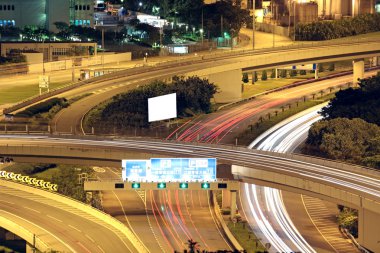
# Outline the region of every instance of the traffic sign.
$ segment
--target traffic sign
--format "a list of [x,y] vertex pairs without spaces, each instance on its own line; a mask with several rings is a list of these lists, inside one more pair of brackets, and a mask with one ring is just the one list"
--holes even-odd
[[160,183],[158,183],[157,186],[158,189],[165,189],[166,187],[166,183],[162,182]]
[[201,184],[201,188],[204,189],[210,189],[210,183],[206,182],[202,183]]
[[188,189],[188,183],[183,183],[185,182],[181,183],[180,182],[179,187],[181,189]]

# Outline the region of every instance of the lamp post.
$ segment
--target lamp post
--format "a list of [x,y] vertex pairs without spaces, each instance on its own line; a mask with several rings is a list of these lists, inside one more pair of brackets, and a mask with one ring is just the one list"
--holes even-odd
[[256,10],[255,5],[255,0],[253,0],[253,7],[252,5],[253,9],[252,22],[252,41],[253,51],[255,48],[255,8]]

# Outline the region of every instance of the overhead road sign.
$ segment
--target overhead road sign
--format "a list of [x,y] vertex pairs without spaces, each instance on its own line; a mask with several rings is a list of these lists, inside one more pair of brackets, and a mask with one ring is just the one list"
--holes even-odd
[[153,158],[149,160],[123,160],[122,163],[123,170],[122,177],[124,181],[129,181],[142,182],[146,181],[153,182],[167,182],[172,181],[181,182],[204,181],[216,181],[216,170],[217,162],[215,158]]
[[[84,184],[84,191],[106,191],[123,190],[121,191],[130,190],[136,190],[140,191],[151,190],[232,190],[236,191],[240,189],[240,181],[226,181],[204,182],[123,182],[101,181],[85,181]],[[123,183],[124,187],[119,186]]]

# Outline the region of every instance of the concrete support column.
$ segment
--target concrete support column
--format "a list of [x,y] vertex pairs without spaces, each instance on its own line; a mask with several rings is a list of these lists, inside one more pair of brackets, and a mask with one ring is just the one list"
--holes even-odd
[[223,208],[228,208],[230,207],[231,199],[230,191],[228,190],[222,190],[222,208],[225,209]]
[[278,69],[276,67],[275,72],[275,79],[278,79]]
[[316,65],[316,68],[314,72],[315,74],[315,79],[318,79],[319,77],[318,73],[319,75],[319,69],[318,71],[319,67],[317,63]]
[[231,204],[230,211],[231,209],[230,217],[232,220],[235,216],[236,214],[236,204],[237,192],[236,190],[232,190],[231,193],[231,199],[230,206]]
[[364,59],[356,59],[358,60],[353,60],[353,84],[356,85],[358,84],[358,79],[363,79],[364,75]]
[[373,67],[378,66],[380,66],[380,57],[378,56],[376,56],[371,59],[372,63],[372,65]]
[[364,208],[359,208],[358,211],[358,241],[361,246],[364,242]]
[[252,74],[252,78],[251,83],[254,84],[255,82],[254,78],[255,76],[255,71],[253,71]]
[[[211,74],[207,75],[209,81],[217,85],[219,89],[219,93],[214,94],[215,102],[220,103],[227,103],[234,102],[241,99],[242,95],[242,90],[241,86],[242,82],[242,72],[241,68],[236,70],[232,70]],[[195,72],[190,75],[197,75],[197,73]]]

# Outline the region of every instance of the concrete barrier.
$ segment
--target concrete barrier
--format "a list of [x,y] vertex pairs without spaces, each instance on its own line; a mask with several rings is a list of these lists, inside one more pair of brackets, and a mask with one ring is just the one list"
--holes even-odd
[[233,235],[225,222],[221,214],[221,211],[217,202],[216,199],[215,195],[213,195],[214,209],[215,214],[217,219],[229,241],[233,246],[236,250],[243,252],[244,250],[244,249]]

